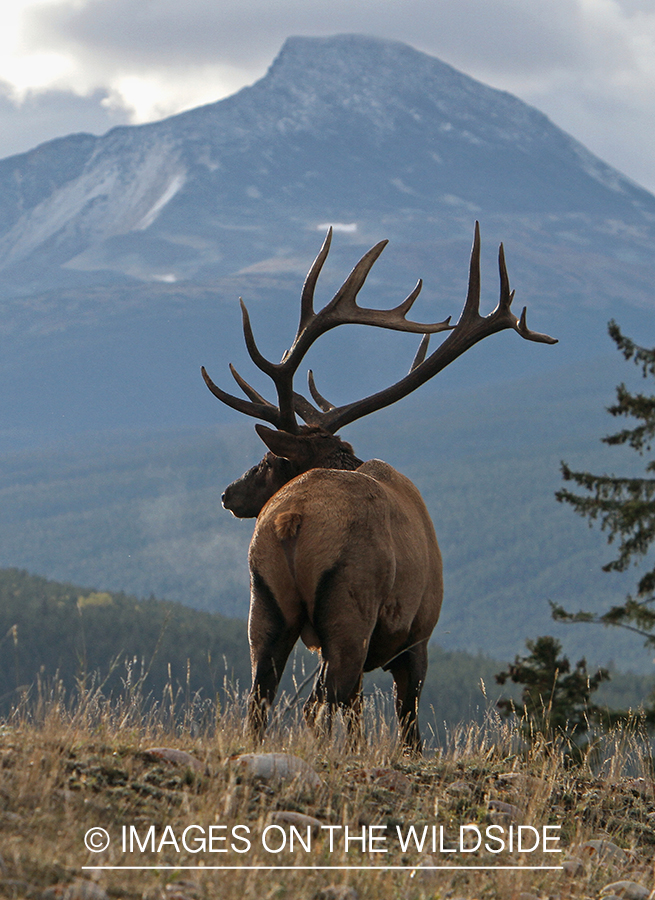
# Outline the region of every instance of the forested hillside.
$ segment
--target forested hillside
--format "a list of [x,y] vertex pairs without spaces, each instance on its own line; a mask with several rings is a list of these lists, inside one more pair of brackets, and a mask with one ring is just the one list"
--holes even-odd
[[205,697],[212,697],[222,690],[226,680],[231,685],[247,686],[249,679],[247,640],[243,623],[215,614],[190,610],[180,604],[81,588],[44,579],[16,569],[0,570],[0,632],[2,636],[0,664],[0,695],[4,712],[26,689],[35,694],[37,676],[49,691],[57,679],[69,693],[76,687],[92,688],[103,682],[104,694],[116,693],[131,687],[143,676],[142,694],[159,701],[168,685],[187,694],[201,691]]

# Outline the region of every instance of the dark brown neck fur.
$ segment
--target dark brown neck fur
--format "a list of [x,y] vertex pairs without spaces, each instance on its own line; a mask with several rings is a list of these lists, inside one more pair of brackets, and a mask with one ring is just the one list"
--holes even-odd
[[355,470],[364,462],[354,454],[352,445],[338,437],[327,432],[319,426],[303,426],[300,430],[300,434],[311,438],[316,452],[311,464],[311,468],[327,468],[345,470]]

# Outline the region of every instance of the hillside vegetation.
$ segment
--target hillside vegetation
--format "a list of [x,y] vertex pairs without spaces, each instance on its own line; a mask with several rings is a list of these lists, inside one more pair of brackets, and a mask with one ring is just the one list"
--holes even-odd
[[[14,569],[0,570],[0,713],[8,714],[19,701],[33,703],[53,690],[73,704],[89,690],[99,691],[104,698],[137,694],[148,710],[172,702],[174,708],[185,709],[205,704],[224,704],[244,695],[250,684],[250,668],[245,622],[151,598],[146,599],[55,582]],[[446,744],[450,733],[463,722],[482,722],[488,708],[502,695],[494,677],[505,663],[487,656],[445,650],[433,643],[430,648],[430,665],[421,703],[423,729],[432,746]],[[595,697],[612,708],[636,709],[652,689],[652,677],[613,672],[612,680],[603,686]],[[317,657],[298,647],[290,659],[280,690],[279,710],[285,710],[298,692],[294,708],[301,704],[309,692],[310,677],[317,664]],[[392,689],[392,678],[379,670],[366,677],[365,692],[388,705]]]
[[0,662],[0,696],[5,713],[26,692],[34,699],[36,692],[52,690],[55,685],[69,695],[100,687],[106,697],[134,689],[151,702],[161,701],[165,689],[186,700],[199,692],[211,701],[227,689],[231,692],[249,683],[248,649],[244,623],[214,614],[192,610],[180,604],[92,590],[46,580],[17,569],[0,570],[0,634],[2,638]]

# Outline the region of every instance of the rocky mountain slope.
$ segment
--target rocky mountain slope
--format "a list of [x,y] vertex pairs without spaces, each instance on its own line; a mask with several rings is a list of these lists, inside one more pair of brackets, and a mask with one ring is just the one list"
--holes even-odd
[[[556,352],[522,348],[504,336],[510,355],[484,349],[456,371],[464,382],[559,366],[605,349],[605,323],[611,314],[637,329],[653,303],[655,198],[597,159],[535,109],[401,43],[348,35],[329,38],[289,38],[264,78],[227,99],[150,125],[117,128],[103,136],[73,135],[0,162],[0,376],[12,386],[0,405],[0,427],[41,441],[44,431],[80,431],[111,425],[171,424],[196,425],[224,412],[209,406],[197,374],[200,363],[238,361],[242,343],[236,297],[246,298],[273,354],[281,353],[292,337],[300,284],[330,222],[337,232],[321,290],[334,290],[364,250],[383,237],[391,242],[366,285],[368,302],[395,303],[422,277],[421,316],[442,318],[461,309],[474,219],[482,220],[485,302],[491,306],[496,295],[495,253],[503,240],[518,304],[529,303],[531,327],[556,334],[562,340]],[[365,391],[378,386],[364,366],[342,375],[330,358],[358,357],[370,337],[358,329],[329,346],[325,389],[349,391],[354,379]],[[396,335],[374,335],[374,350],[404,366],[411,353]]]
[[380,237],[424,243],[460,236],[452,221],[462,221],[468,239],[473,216],[502,216],[514,223],[512,230],[534,229],[538,222],[553,236],[575,244],[585,217],[598,217],[586,242],[616,237],[617,246],[635,238],[621,230],[652,227],[655,199],[596,158],[537,111],[510,95],[492,89],[403,44],[354,36],[289,39],[263,79],[226,100],[146,126],[116,128],[103,137],[72,135],[0,164],[0,265],[4,288],[52,287],[54,278],[74,284],[79,273],[94,273],[93,282],[109,281],[109,275],[166,283],[234,275],[253,266],[260,273],[303,272],[297,252],[316,243],[309,235],[330,220],[341,224],[353,243],[365,244]]

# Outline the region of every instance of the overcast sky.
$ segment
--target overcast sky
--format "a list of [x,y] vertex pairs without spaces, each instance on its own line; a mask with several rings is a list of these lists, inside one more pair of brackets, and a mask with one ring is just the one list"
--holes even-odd
[[117,124],[145,122],[224,97],[262,77],[287,35],[321,35],[354,32],[402,40],[497,88],[507,90],[542,110],[555,122],[629,177],[655,193],[655,0],[457,0],[262,0],[13,0],[7,0],[0,15],[0,157],[26,150],[46,140],[81,130],[100,134]]

